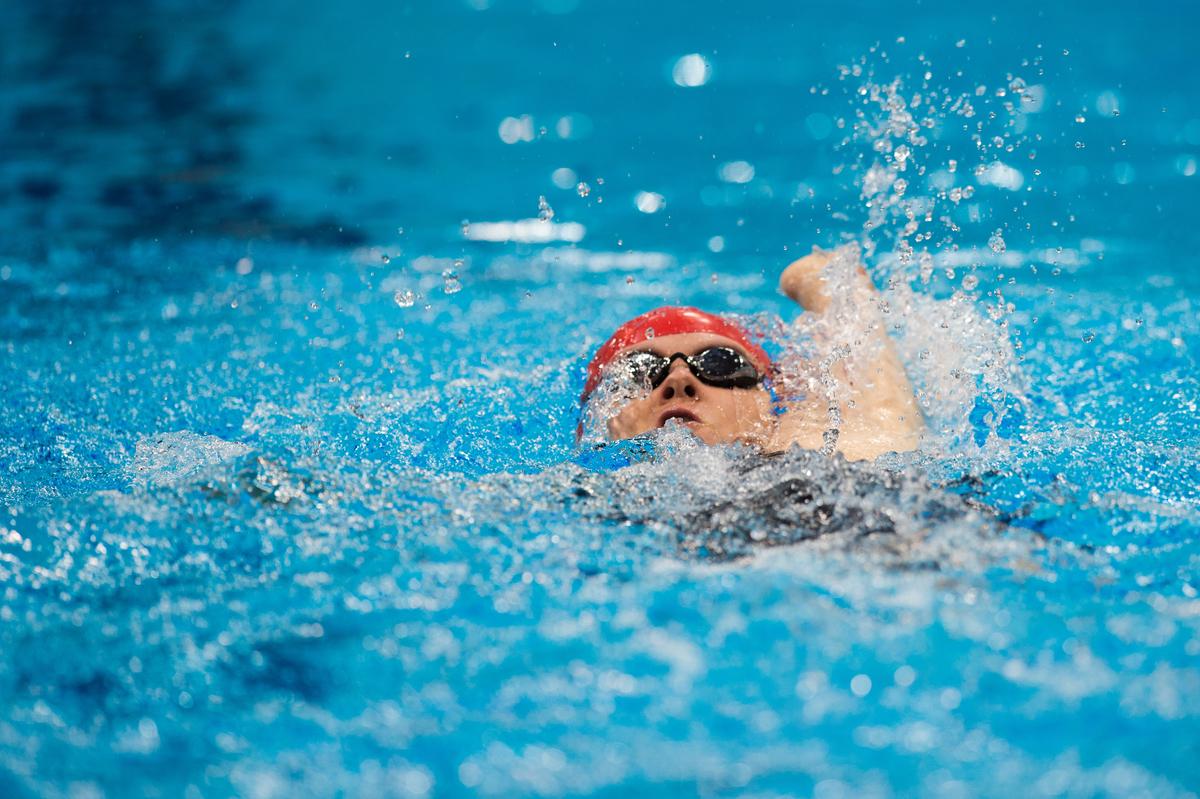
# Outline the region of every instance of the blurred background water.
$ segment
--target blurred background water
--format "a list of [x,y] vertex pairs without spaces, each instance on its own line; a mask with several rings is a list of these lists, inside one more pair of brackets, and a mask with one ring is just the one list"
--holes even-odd
[[[1200,126],[1192,52],[1196,11],[1171,3],[974,7],[949,3],[634,3],[623,0],[477,0],[431,3],[63,2],[0,6],[0,795],[17,797],[594,795],[765,796],[1194,796],[1200,789],[1200,568],[1195,364]],[[922,452],[870,474],[807,455],[747,475],[746,452],[700,451],[668,440],[657,457],[576,449],[576,401],[588,352],[625,317],[669,301],[740,314],[786,349],[795,312],[773,289],[780,269],[811,246],[859,242],[888,301],[932,431]],[[773,496],[802,476],[845,518],[882,518],[895,531],[880,543],[848,531],[782,548],[741,547],[731,562],[686,543],[724,498]],[[773,543],[797,525],[749,506],[739,525]]]

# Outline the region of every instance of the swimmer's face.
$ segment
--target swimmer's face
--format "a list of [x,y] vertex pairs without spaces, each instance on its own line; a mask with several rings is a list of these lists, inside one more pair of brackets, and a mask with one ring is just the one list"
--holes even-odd
[[[693,374],[683,359],[674,359],[662,383],[648,393],[630,400],[606,423],[610,439],[624,439],[646,433],[670,423],[682,423],[707,444],[743,442],[764,446],[770,439],[776,425],[770,395],[761,385],[748,388],[722,388],[705,384]],[[618,364],[622,357],[634,352],[646,351],[665,356],[680,353],[691,356],[711,347],[727,347],[740,353],[749,360],[748,354],[738,343],[719,335],[708,333],[686,333],[658,337],[623,350],[611,363]]]

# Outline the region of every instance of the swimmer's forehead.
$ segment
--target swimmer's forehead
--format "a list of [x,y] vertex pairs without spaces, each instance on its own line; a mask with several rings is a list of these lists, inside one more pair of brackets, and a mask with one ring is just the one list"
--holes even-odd
[[737,342],[721,335],[707,332],[697,332],[666,335],[660,336],[632,345],[621,350],[614,356],[614,360],[635,352],[650,352],[660,355],[670,355],[680,351],[689,356],[714,346],[728,347],[740,353],[749,360],[753,360],[744,347]]

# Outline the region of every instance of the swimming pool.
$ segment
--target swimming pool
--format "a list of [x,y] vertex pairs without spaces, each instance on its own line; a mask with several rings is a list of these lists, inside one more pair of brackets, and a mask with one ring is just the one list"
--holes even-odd
[[[1011,796],[1194,796],[1200,789],[1200,560],[1195,207],[1200,136],[1184,11],[1130,15],[1118,4],[980,13],[952,5],[750,5],[734,19],[724,5],[476,1],[442,6],[286,4],[258,0],[209,9],[176,2],[5,8],[0,113],[7,157],[0,167],[0,794],[7,796]],[[868,248],[932,429],[924,451],[866,470],[802,452],[764,468],[740,450],[698,449],[673,432],[645,446],[576,449],[576,403],[588,354],[624,318],[667,301],[743,315],[782,348],[806,343],[774,281],[792,257],[851,238]],[[766,495],[802,477],[844,514],[887,519],[889,536],[833,534],[776,547],[792,523],[753,504],[727,518],[745,537],[700,549],[690,536],[731,497]]]

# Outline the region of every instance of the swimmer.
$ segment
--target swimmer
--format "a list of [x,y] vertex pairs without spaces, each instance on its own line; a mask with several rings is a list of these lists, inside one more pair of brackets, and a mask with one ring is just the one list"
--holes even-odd
[[[633,438],[671,423],[685,425],[705,444],[747,443],[767,452],[781,452],[793,447],[841,453],[847,460],[871,460],[885,453],[915,450],[925,425],[894,343],[886,334],[879,294],[851,246],[832,251],[817,249],[789,265],[781,275],[780,290],[807,312],[831,323],[833,333],[825,344],[830,356],[823,361],[824,380],[813,374],[802,390],[783,390],[779,368],[739,325],[695,308],[662,307],[623,323],[596,353],[588,367],[588,378],[580,403],[585,405],[601,385],[616,385],[622,399],[605,421],[609,440]],[[845,259],[853,259],[853,278],[845,296],[834,298],[829,291],[831,267]],[[834,317],[835,298],[855,312]]]

